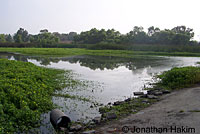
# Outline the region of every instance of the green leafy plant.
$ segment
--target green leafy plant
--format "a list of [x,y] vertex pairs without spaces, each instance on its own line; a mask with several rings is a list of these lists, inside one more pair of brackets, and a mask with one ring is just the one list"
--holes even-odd
[[16,132],[25,131],[33,127],[37,127],[39,124],[41,114],[48,111],[53,108],[53,105],[51,97],[55,90],[62,89],[65,85],[65,80],[64,80],[67,75],[64,75],[64,70],[58,70],[39,67],[31,63],[1,59],[0,62],[0,133],[11,133]]
[[191,86],[192,85],[196,84],[200,82],[200,68],[198,67],[183,67],[179,68],[177,67],[172,69],[168,71],[167,71],[162,74],[158,76],[161,80],[161,82],[159,84],[166,88],[171,89],[178,89]]

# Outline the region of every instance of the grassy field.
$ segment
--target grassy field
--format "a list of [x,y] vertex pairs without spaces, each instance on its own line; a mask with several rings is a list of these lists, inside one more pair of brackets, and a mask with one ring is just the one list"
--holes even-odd
[[31,55],[50,56],[61,57],[65,56],[84,55],[93,55],[110,56],[129,57],[131,57],[139,55],[143,55],[162,56],[188,56],[199,57],[200,55],[200,53],[184,52],[163,52],[145,51],[137,51],[119,50],[92,50],[77,48],[0,48],[0,52],[10,52],[19,53],[27,55]]

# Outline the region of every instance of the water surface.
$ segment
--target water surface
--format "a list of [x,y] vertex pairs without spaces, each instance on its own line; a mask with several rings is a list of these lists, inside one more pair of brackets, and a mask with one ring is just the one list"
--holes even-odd
[[[49,58],[34,56],[26,56],[18,54],[4,53],[0,53],[0,58],[6,58],[12,60],[18,60],[27,62],[31,62],[39,66],[41,66],[60,69],[71,70],[75,73],[74,77],[79,80],[87,82],[90,86],[80,87],[74,87],[70,89],[63,89],[62,93],[66,93],[83,97],[89,98],[91,102],[84,101],[77,99],[73,99],[58,97],[52,97],[54,103],[60,106],[63,111],[74,121],[87,122],[93,118],[100,115],[98,111],[99,105],[105,105],[110,102],[112,103],[119,100],[123,100],[129,97],[133,97],[133,92],[138,91],[143,91],[144,86],[147,87],[149,82],[154,82],[153,76],[164,71],[171,69],[172,67],[193,66],[197,66],[196,62],[200,61],[200,58],[196,57],[170,57],[162,56],[158,57],[142,56],[131,58],[114,57],[104,56],[89,56],[85,55],[81,56],[66,57],[60,58]],[[53,129],[49,121],[49,113],[42,115],[43,121],[44,126],[42,126],[38,129],[40,133],[52,133]],[[98,103],[98,105],[95,104]]]

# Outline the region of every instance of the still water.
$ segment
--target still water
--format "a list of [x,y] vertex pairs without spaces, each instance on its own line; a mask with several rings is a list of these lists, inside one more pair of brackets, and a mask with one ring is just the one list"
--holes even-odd
[[[89,86],[82,87],[78,86],[70,89],[63,89],[62,93],[66,94],[75,95],[82,97],[88,98],[92,101],[85,101],[78,99],[72,99],[60,97],[53,97],[53,102],[59,106],[61,110],[62,110],[70,117],[72,121],[76,121],[87,122],[93,118],[100,115],[98,109],[100,105],[105,105],[110,102],[112,103],[119,100],[123,100],[129,97],[133,97],[133,92],[138,91],[143,91],[143,88],[148,86],[148,84],[154,82],[153,76],[162,72],[170,69],[174,67],[191,66],[197,66],[196,63],[200,61],[200,58],[196,57],[170,57],[162,56],[158,57],[142,56],[131,58],[112,57],[106,56],[88,56],[88,55],[68,57],[58,58],[48,58],[33,56],[26,56],[18,54],[0,53],[0,58],[6,58],[12,60],[18,60],[27,62],[31,62],[39,66],[68,70],[72,70],[75,79],[86,82]],[[37,129],[40,133],[53,133],[53,129],[49,121],[49,112],[41,116],[43,125]]]

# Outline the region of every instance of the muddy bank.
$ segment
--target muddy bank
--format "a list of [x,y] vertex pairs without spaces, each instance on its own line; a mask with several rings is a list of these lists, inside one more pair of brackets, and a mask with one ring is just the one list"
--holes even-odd
[[[128,133],[134,133],[130,131],[132,130],[134,131],[136,127],[140,128],[144,128],[142,132],[142,129],[138,130],[139,133],[149,133],[153,134],[158,133],[160,132],[164,134],[183,133],[193,133],[195,132],[196,134],[200,133],[200,96],[200,87],[199,85],[194,87],[182,89],[163,96],[160,98],[161,100],[150,106],[151,107],[146,108],[135,114],[132,114],[122,119],[114,121],[112,121],[102,126],[99,126],[95,129],[96,133],[102,134],[111,133],[124,133],[122,130],[123,126],[127,126],[126,131],[128,127],[129,129]],[[153,127],[153,131],[148,132],[148,127]],[[163,129],[159,131],[158,130],[158,129]]]

